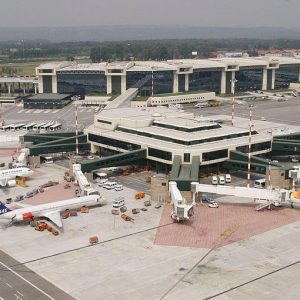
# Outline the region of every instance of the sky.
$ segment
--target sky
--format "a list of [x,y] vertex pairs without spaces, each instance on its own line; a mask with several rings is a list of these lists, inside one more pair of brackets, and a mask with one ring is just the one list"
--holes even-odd
[[300,28],[299,22],[300,0],[1,0],[0,21],[0,28],[17,27],[46,27],[73,26],[108,25],[186,25],[208,27],[275,27]]

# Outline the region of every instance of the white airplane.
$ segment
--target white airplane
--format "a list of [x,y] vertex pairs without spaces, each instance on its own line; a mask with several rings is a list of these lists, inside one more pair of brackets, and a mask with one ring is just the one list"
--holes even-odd
[[78,209],[82,207],[90,207],[104,204],[100,200],[103,198],[99,195],[92,195],[83,197],[75,198],[44,204],[34,206],[30,206],[14,210],[11,210],[7,207],[0,201],[0,220],[9,220],[9,225],[13,223],[18,222],[29,220],[42,217],[47,218],[60,228],[64,227],[63,226],[61,217],[61,213],[70,210]]
[[0,171],[0,187],[4,187],[7,186],[12,187],[16,185],[16,178],[19,177],[31,177],[29,176],[33,175],[33,171],[31,170],[27,167],[16,167],[16,168],[1,170]]

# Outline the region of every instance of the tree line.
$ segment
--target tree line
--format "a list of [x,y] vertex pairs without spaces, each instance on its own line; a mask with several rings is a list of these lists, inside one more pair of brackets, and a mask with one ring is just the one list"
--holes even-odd
[[252,56],[256,56],[259,49],[300,49],[300,40],[291,40],[283,39],[271,40],[249,39],[198,39],[196,40],[160,40],[109,42],[68,42],[54,43],[42,40],[32,41],[18,41],[4,42],[0,43],[0,60],[5,58],[10,61],[15,60],[22,60],[47,59],[56,58],[72,60],[77,56],[81,56],[90,57],[91,61],[95,62],[119,60],[159,60],[189,58],[196,57],[192,54],[197,52],[197,57],[203,58],[212,57],[212,53],[218,51],[234,51],[245,50]]

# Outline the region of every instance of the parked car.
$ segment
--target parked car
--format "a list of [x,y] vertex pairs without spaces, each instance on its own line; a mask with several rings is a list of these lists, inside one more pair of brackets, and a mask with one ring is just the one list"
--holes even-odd
[[124,187],[122,186],[124,185],[117,184],[115,187],[115,191],[122,191]]
[[225,183],[225,177],[223,176],[219,176],[218,179],[218,181],[220,185],[224,185]]
[[219,207],[218,203],[214,202],[213,203],[209,203],[208,206],[208,207],[213,208],[218,208]]
[[113,204],[114,209],[115,208],[118,208],[124,206],[125,204],[125,200],[123,199],[117,199],[119,200],[115,200]]
[[16,195],[15,202],[18,202],[24,200],[24,196],[22,195],[18,195],[17,197]]
[[212,183],[213,185],[217,185],[218,184],[218,180],[217,176],[212,176]]
[[230,174],[226,174],[225,177],[225,182],[227,183],[231,183],[231,175]]

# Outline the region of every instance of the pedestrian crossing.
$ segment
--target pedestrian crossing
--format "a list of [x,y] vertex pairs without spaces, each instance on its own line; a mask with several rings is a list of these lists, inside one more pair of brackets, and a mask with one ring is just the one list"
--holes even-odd
[[[16,112],[18,114],[48,114],[50,113],[55,114],[62,110],[58,109],[25,109],[21,109]],[[77,111],[80,113],[85,113],[83,112],[90,113],[93,111],[93,108],[82,108]]]

